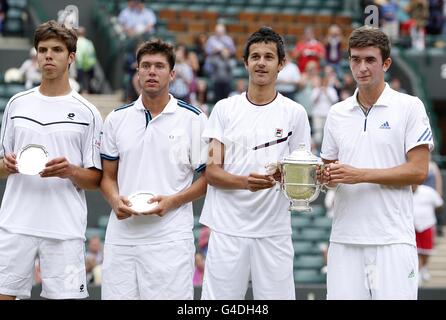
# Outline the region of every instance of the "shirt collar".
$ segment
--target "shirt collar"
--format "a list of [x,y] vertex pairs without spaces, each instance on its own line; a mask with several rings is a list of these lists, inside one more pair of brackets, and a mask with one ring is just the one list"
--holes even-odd
[[[175,98],[170,94],[169,95],[170,98],[168,103],[164,109],[161,113],[162,114],[174,113],[177,108],[177,99]],[[135,104],[136,109],[144,111],[148,110],[144,107],[142,100],[142,96],[140,95],[136,101]]]
[[[392,93],[394,90],[390,88],[390,87],[386,81],[385,86],[385,87],[374,106],[380,106],[387,107],[391,104],[392,100]],[[353,110],[356,107],[360,107],[357,100],[358,90],[358,88],[357,88],[352,96],[347,99],[349,99],[348,108],[349,110]]]

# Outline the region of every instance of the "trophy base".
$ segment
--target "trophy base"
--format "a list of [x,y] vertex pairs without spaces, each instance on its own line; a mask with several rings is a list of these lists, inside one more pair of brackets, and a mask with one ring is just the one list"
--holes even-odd
[[289,209],[291,211],[297,211],[305,213],[310,213],[312,212],[312,208],[309,205],[309,201],[303,200],[292,200]]

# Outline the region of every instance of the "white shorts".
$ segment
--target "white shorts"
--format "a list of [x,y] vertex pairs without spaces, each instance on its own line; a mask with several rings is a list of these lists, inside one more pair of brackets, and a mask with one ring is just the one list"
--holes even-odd
[[134,246],[105,244],[104,249],[104,259],[102,267],[102,300],[192,300],[194,296],[193,280],[195,257],[195,248],[193,239],[187,239],[162,243]]
[[295,291],[293,269],[293,263],[294,251],[291,236],[277,236],[261,238],[245,238],[231,236],[211,231],[206,258],[201,300],[244,300],[250,279],[252,280],[253,296],[256,300],[276,299],[295,300]]
[[86,282],[85,259],[85,246],[84,241],[80,239],[66,240],[51,239],[12,233],[0,228],[0,294],[14,296],[22,299],[30,297],[34,276],[35,260],[39,257],[42,283],[42,289],[41,296],[50,299],[79,299],[88,297]]
[[418,260],[416,247],[408,244],[374,245],[351,245],[336,243],[330,243],[328,251],[327,280],[327,300],[344,299],[367,300],[385,300],[389,299],[406,300],[416,300],[418,287]]

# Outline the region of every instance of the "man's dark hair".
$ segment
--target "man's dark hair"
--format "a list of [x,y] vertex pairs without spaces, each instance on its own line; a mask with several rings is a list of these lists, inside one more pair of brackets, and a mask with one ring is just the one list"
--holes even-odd
[[158,39],[157,40],[147,41],[141,44],[138,48],[136,54],[137,62],[138,66],[143,55],[148,54],[161,54],[166,57],[169,64],[170,70],[173,70],[175,63],[175,54],[173,46],[168,43]]
[[55,38],[61,41],[65,44],[67,48],[69,53],[73,52],[75,53],[77,48],[76,44],[78,38],[75,30],[68,28],[64,25],[52,20],[41,24],[36,28],[34,35],[34,46],[37,51],[39,42]]
[[249,55],[250,46],[253,44],[262,42],[267,43],[271,42],[276,44],[278,57],[279,59],[279,63],[283,62],[285,58],[285,47],[284,43],[283,38],[270,27],[262,27],[258,30],[250,35],[245,46],[243,56],[244,61],[247,62]]
[[391,45],[388,36],[383,32],[380,29],[369,26],[362,26],[362,27],[355,29],[351,34],[348,41],[348,48],[349,58],[351,55],[351,49],[356,48],[375,47],[380,50],[383,62],[390,57]]

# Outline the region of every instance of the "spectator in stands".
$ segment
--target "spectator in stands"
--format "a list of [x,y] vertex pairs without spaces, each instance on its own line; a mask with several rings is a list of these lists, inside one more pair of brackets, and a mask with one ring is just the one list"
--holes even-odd
[[289,99],[295,100],[295,96],[297,92],[301,78],[301,74],[297,66],[289,57],[287,52],[285,59],[285,64],[282,70],[279,72],[276,83],[276,90],[286,97],[291,98]]
[[155,30],[155,26],[157,21],[155,13],[150,9],[145,7],[144,0],[127,0],[127,7],[123,9],[120,13],[118,17],[118,21],[124,30],[125,34],[129,37],[143,36],[153,34]]
[[416,239],[419,263],[419,283],[430,280],[430,275],[428,271],[428,265],[429,257],[432,255],[435,242],[435,229],[436,221],[435,210],[439,208],[443,205],[443,200],[436,190],[426,185],[412,185],[412,189],[414,193],[413,197],[414,217],[414,222],[416,234]]
[[335,24],[329,27],[325,41],[326,60],[327,64],[332,66],[336,72],[337,76],[341,77],[343,73],[341,68],[342,52],[342,42],[343,40],[341,28]]
[[401,87],[401,81],[397,78],[393,78],[390,83],[390,87],[394,90],[403,93],[407,93],[407,91]]
[[229,96],[239,95],[245,92],[246,92],[247,88],[247,82],[244,78],[240,78],[236,80],[235,85],[235,90],[231,92]]
[[433,35],[439,35],[442,33],[445,17],[443,13],[444,0],[429,0],[429,17],[428,22],[426,28],[427,33]]
[[233,75],[232,71],[234,67],[233,60],[231,60],[231,56],[230,52],[227,48],[223,48],[219,53],[216,53],[208,57],[205,67],[205,72],[212,82],[213,86],[213,96],[215,102],[228,97],[232,90]]
[[95,93],[96,91],[93,86],[93,80],[95,76],[95,68],[97,61],[95,49],[93,42],[90,39],[86,38],[86,32],[85,28],[81,26],[77,31],[78,35],[77,50],[76,58],[77,80],[80,85],[80,93]]
[[292,245],[289,202],[281,192],[277,192],[273,172],[266,172],[265,165],[276,162],[303,144],[308,151],[310,147],[310,129],[307,116],[303,107],[278,93],[275,88],[278,72],[283,68],[285,61],[285,49],[282,37],[268,27],[263,27],[249,36],[244,52],[244,62],[249,75],[248,91],[240,95],[221,100],[215,105],[203,134],[204,138],[210,139],[209,154],[206,176],[209,185],[200,221],[211,229],[203,284],[202,299],[244,299],[251,278],[254,299],[295,299],[295,291],[293,275],[293,262],[294,250]]
[[325,126],[321,156],[326,164],[324,172],[329,187],[337,187],[334,208],[334,215],[328,255],[327,299],[417,299],[417,256],[413,217],[411,184],[419,184],[427,177],[429,153],[433,146],[431,130],[425,108],[420,99],[392,90],[384,79],[385,72],[390,68],[392,61],[390,57],[390,40],[380,29],[365,26],[354,30],[349,39],[349,54],[350,68],[359,88],[353,96],[331,107]]
[[0,0],[0,36],[2,36],[4,32],[4,28],[7,16],[7,13],[9,8],[8,1],[6,0]]
[[136,55],[136,51],[138,47],[142,44],[142,41],[132,41],[129,43],[129,47],[126,51],[124,61],[125,78],[126,80],[124,86],[124,99],[123,99],[125,103],[131,103],[137,99],[141,92],[141,88],[140,88],[137,74],[136,70],[137,68]]
[[[430,159],[429,163],[429,167],[427,179],[422,184],[435,189],[440,196],[443,197],[443,184],[441,172],[436,162]],[[437,236],[443,236],[443,230],[442,230],[444,222],[444,208],[440,208],[436,210],[437,222],[437,229],[436,227]]]
[[38,65],[37,58],[37,53],[34,47],[30,49],[29,55],[29,59],[25,60],[22,64],[19,70],[22,73],[23,77],[22,77],[25,83],[25,89],[30,89],[40,84],[42,76]]
[[302,41],[298,41],[292,53],[292,58],[296,60],[299,68],[301,72],[305,71],[307,63],[311,61],[315,62],[319,71],[321,62],[325,59],[326,55],[325,48],[323,44],[315,38],[314,31],[313,27],[309,26],[305,28],[304,34],[304,38]]
[[228,49],[231,56],[235,55],[236,50],[234,42],[232,38],[226,32],[226,28],[224,24],[218,23],[215,27],[215,33],[208,38],[206,44],[206,52],[207,56],[209,56],[220,53],[224,49]]
[[380,19],[382,31],[388,36],[391,41],[396,41],[399,37],[399,25],[398,16],[399,5],[396,0],[385,0],[381,1],[380,10]]
[[101,240],[98,235],[93,235],[88,241],[88,245],[86,255],[86,263],[87,283],[100,284],[102,279],[100,278],[102,266],[103,258],[103,249]]
[[412,47],[416,49],[421,51],[425,49],[425,29],[428,21],[429,15],[429,9],[427,0],[411,0],[407,9],[410,17],[413,22],[410,28],[410,32]]
[[193,71],[191,67],[187,61],[187,47],[183,44],[178,44],[175,49],[176,58],[175,65],[175,75],[174,79],[170,84],[170,93],[178,99],[190,103],[190,99],[191,87],[194,79],[194,75]]
[[198,248],[200,253],[205,257],[207,256],[208,247],[209,241],[210,231],[209,227],[205,226],[204,226],[200,228],[198,243]]
[[194,39],[194,46],[192,50],[196,55],[199,63],[199,68],[197,71],[197,76],[199,77],[203,77],[204,75],[204,66],[206,59],[207,55],[206,51],[207,35],[203,33],[199,33]]
[[[39,257],[43,284],[41,296],[51,299],[80,299],[88,296],[86,284],[84,236],[87,222],[87,208],[84,189],[93,189],[98,187],[101,176],[101,167],[99,150],[102,121],[99,111],[70,87],[68,69],[75,59],[77,36],[75,32],[54,21],[49,21],[38,26],[34,34],[34,46],[37,51],[37,60],[42,73],[42,81],[40,86],[16,95],[8,102],[4,114],[1,135],[2,146],[0,155],[2,159],[0,167],[0,176],[8,179],[0,211],[0,299],[11,299],[30,296],[35,258]],[[44,168],[36,175],[18,174],[18,152],[24,147],[35,144],[44,146],[50,157]]]
[[193,279],[193,286],[196,287],[202,286],[203,282],[204,271],[205,265],[205,259],[202,253],[198,252],[196,253],[195,254],[195,269]]
[[332,87],[336,90],[338,97],[343,87],[343,85],[338,77],[338,76],[335,70],[332,65],[328,64],[326,65],[325,65],[323,69],[323,73],[325,76],[327,83],[327,85]]
[[197,107],[204,113],[208,116],[209,116],[210,112],[210,106],[207,99],[208,93],[207,83],[206,80],[202,79],[198,79],[197,82],[197,90],[193,95],[191,99],[192,100],[192,104]]
[[305,70],[302,74],[300,83],[299,90],[296,96],[297,102],[301,104],[305,109],[310,118],[310,124],[311,122],[311,117],[313,105],[311,97],[312,91],[319,77],[319,73],[317,63],[313,61],[311,61],[306,64]]
[[313,141],[319,150],[322,142],[323,131],[327,115],[332,105],[338,102],[338,95],[334,87],[328,84],[328,79],[324,74],[322,77],[318,77],[315,79],[311,93],[312,108],[311,112],[312,134]]
[[[199,198],[205,194],[207,185],[203,172],[206,159],[206,146],[201,145],[201,130],[205,127],[206,117],[200,110],[177,99],[169,93],[169,84],[174,79],[175,56],[174,47],[160,40],[142,43],[137,52],[137,74],[142,91],[140,96],[134,103],[120,108],[109,114],[105,121],[101,145],[103,166],[103,178],[101,182],[101,190],[112,208],[111,216],[107,228],[105,241],[102,286],[102,299],[193,299],[193,283],[194,267],[192,262],[195,254],[194,237],[192,232],[193,222],[192,201]],[[150,201],[152,208],[140,212],[134,211],[128,197],[132,194],[144,190],[156,194]],[[193,182],[194,172],[201,173],[200,177]]]

